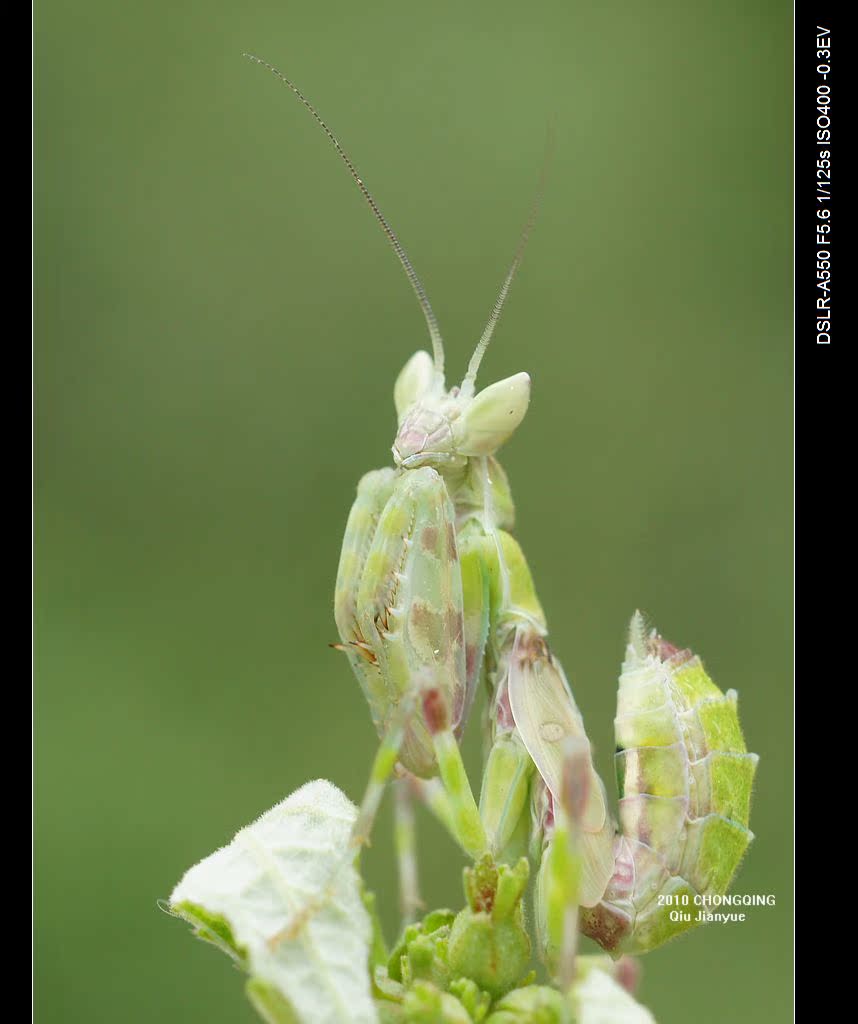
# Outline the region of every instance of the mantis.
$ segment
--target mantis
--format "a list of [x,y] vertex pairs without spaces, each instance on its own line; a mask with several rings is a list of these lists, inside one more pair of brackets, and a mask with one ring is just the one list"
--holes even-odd
[[[336,580],[334,607],[339,643],[366,698],[381,744],[355,831],[355,845],[365,842],[387,781],[398,775],[397,811],[405,848],[409,846],[410,798],[423,798],[468,855],[509,863],[526,847],[539,867],[535,892],[537,930],[543,955],[555,975],[568,980],[579,927],[614,957],[655,948],[697,922],[670,910],[726,891],[753,836],[748,827],[750,798],[758,757],[747,751],[739,723],[735,690],[724,693],[711,681],[698,657],[667,642],[634,613],[620,677],[616,720],[619,824],[610,812],[605,787],[596,771],[584,723],[563,669],[549,645],[547,623],[525,555],[512,533],[515,515],[511,487],[496,454],[525,418],[530,399],[531,379],[524,371],[478,390],[476,378],[522,258],[541,198],[541,185],[501,289],[460,384],[447,387],[443,338],[425,290],[393,229],[332,131],[296,86],[267,62],[251,57],[280,78],[316,120],[348,169],[402,265],[426,321],[432,351],[419,350],[405,363],[392,388],[397,425],[392,447],[393,464],[362,475],[347,521]],[[483,779],[476,799],[458,745],[479,688],[485,689]],[[402,856],[404,910],[407,920],[419,903],[412,855]]]

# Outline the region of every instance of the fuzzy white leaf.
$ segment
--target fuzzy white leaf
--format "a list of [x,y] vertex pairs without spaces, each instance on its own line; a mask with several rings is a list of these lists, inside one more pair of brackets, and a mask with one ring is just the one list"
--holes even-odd
[[280,992],[295,1020],[309,1024],[374,1024],[378,1018],[371,995],[368,962],[372,926],[361,896],[359,878],[350,857],[349,840],[357,809],[340,790],[325,780],[310,781],[237,834],[233,841],[188,870],[170,898],[170,910],[193,923],[203,935],[237,958],[256,982]]
[[570,997],[576,1009],[576,1021],[580,1024],[655,1024],[655,1019],[649,1010],[635,1000],[633,996],[606,972],[597,968],[588,971],[584,977],[574,985]]

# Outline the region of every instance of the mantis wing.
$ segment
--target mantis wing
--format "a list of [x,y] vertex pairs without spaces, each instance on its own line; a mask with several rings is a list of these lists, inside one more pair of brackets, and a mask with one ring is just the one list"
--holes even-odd
[[[552,656],[543,637],[530,627],[518,627],[509,672],[508,690],[512,715],[521,738],[556,804],[561,799],[564,753],[570,738],[587,739],[581,715],[575,703],[561,666]],[[614,871],[613,843],[615,827],[607,811],[605,789],[589,758],[589,783],[580,823],[580,847],[583,863],[580,904],[588,908],[599,902]]]

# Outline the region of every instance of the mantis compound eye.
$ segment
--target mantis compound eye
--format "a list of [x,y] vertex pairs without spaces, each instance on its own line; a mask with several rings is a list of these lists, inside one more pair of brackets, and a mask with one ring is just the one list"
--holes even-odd
[[468,402],[454,426],[454,435],[457,453],[468,457],[490,455],[499,449],[509,438],[522,421],[529,405],[530,395],[530,378],[527,373],[522,372],[486,387]]
[[394,400],[398,423],[401,424],[403,419],[410,408],[430,391],[435,377],[435,372],[431,356],[426,351],[422,350],[415,353],[408,361],[400,372],[394,387]]

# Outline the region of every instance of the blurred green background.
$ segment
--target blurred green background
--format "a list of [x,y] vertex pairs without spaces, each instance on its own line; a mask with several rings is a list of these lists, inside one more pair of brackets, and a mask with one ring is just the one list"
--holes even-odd
[[[639,605],[670,639],[701,651],[715,680],[739,691],[748,744],[761,755],[752,824],[757,835],[734,889],[777,894],[777,907],[750,909],[745,925],[710,926],[647,956],[641,995],[663,1022],[779,1021],[791,1012],[792,851],[790,134],[791,12],[782,2],[416,3],[152,2],[144,5],[44,0],[36,8],[36,361],[37,383],[36,991],[39,1022],[254,1021],[230,964],[156,909],[186,868],[307,779],[325,775],[358,800],[376,741],[359,688],[335,651],[332,594],[342,530],[359,475],[390,460],[395,373],[426,337],[422,319],[400,268],[330,145],[287,90],[240,54],[254,50],[293,76],[337,131],[409,251],[443,323],[451,378],[462,373],[502,280],[538,176],[547,122],[556,117],[557,146],[544,208],[481,377],[483,384],[524,368],[533,376],[531,412],[503,455],[518,503],[518,531],[610,788],[614,692],[628,616]],[[460,858],[439,827],[421,817],[424,892],[430,905],[461,903]],[[392,934],[396,917],[387,805],[365,864]]]

